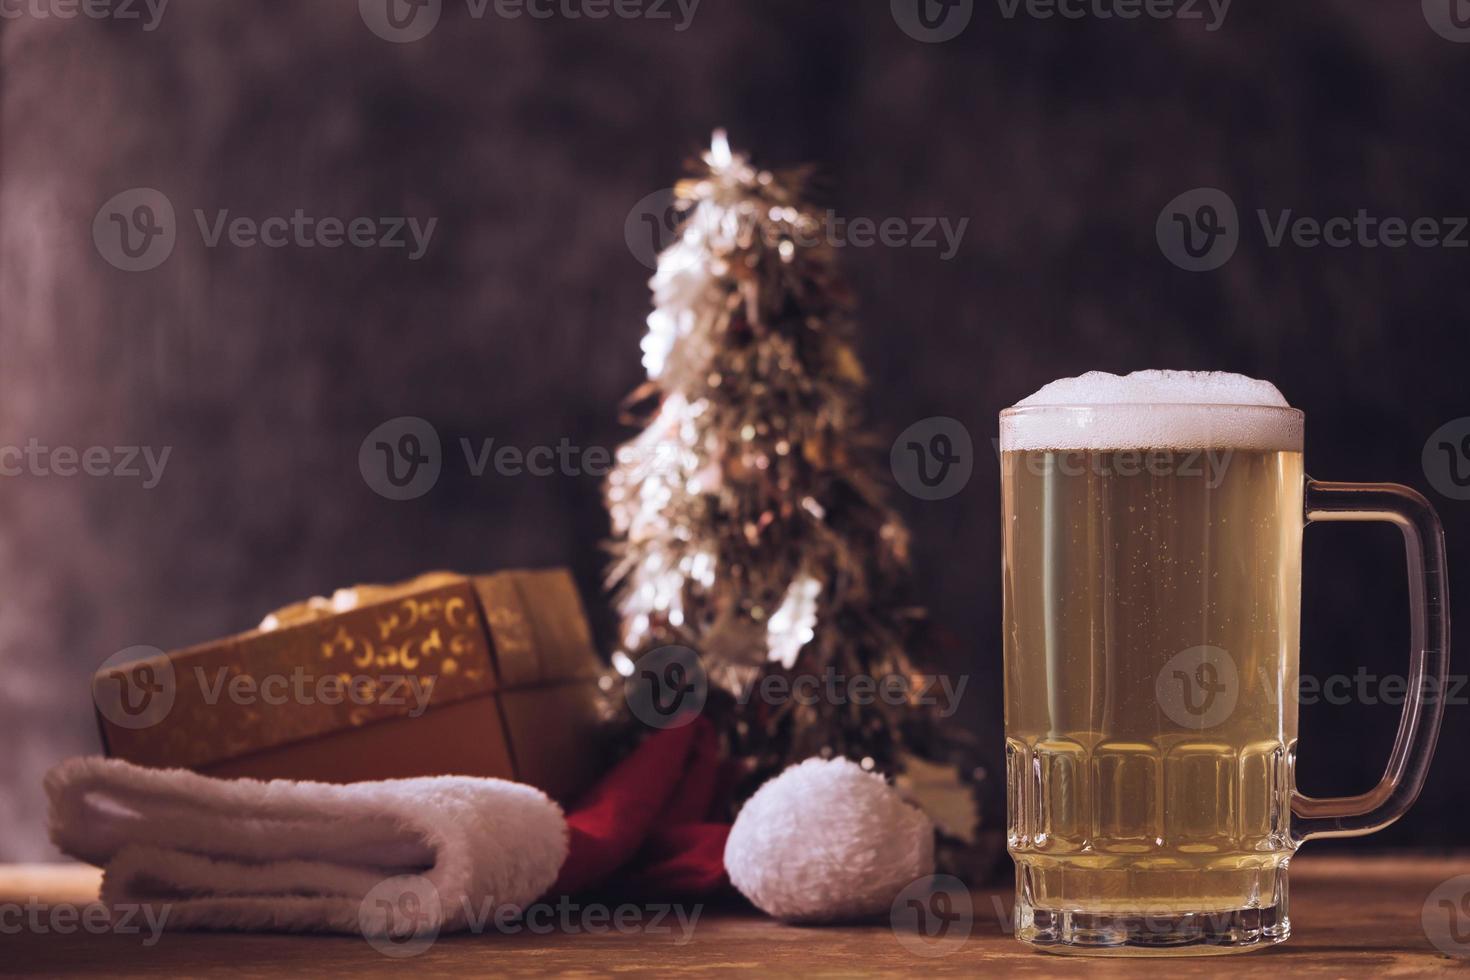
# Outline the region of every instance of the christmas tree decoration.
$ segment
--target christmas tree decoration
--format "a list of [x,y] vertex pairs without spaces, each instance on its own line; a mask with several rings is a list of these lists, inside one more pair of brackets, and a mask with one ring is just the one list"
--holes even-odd
[[[885,499],[886,474],[877,442],[864,430],[860,405],[867,380],[854,349],[853,303],[819,214],[806,200],[807,171],[773,172],[756,168],[718,132],[692,175],[674,188],[681,225],[650,282],[655,304],[641,348],[648,381],[628,399],[645,429],[619,449],[605,492],[615,538],[608,578],[621,615],[623,648],[613,659],[626,670],[646,651],[675,643],[695,649],[711,684],[710,707],[737,758],[748,762],[754,784],[809,756],[848,756],[869,770],[900,772],[906,754],[925,756],[960,776],[960,754],[920,695],[925,686],[909,653],[927,648],[924,611],[909,599],[909,534]],[[816,677],[822,690],[817,697],[767,697],[763,680]],[[852,696],[856,679],[875,681],[886,696]]]

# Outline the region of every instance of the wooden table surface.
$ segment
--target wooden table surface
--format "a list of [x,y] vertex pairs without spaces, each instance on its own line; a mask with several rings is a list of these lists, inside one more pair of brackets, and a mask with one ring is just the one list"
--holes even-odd
[[[51,918],[56,909],[87,905],[95,895],[98,872],[78,866],[0,866],[0,974],[141,976],[150,974],[230,977],[388,975],[443,976],[662,973],[703,977],[777,972],[808,977],[864,974],[902,976],[1136,976],[1143,965],[1136,959],[1064,957],[1032,951],[1004,934],[996,909],[1008,909],[1010,890],[975,892],[973,929],[965,940],[951,936],[941,955],[918,955],[887,923],[823,928],[789,928],[743,908],[704,909],[687,935],[670,916],[668,931],[443,936],[412,959],[390,959],[359,938],[332,936],[244,935],[215,933],[165,933],[147,947],[148,928],[134,934],[66,928],[67,917]],[[1465,956],[1470,956],[1470,919],[1447,919],[1458,912],[1438,904],[1447,892],[1435,888],[1457,875],[1470,875],[1470,858],[1313,858],[1309,853],[1291,868],[1294,937],[1284,945],[1242,956],[1175,957],[1148,965],[1172,977],[1217,976],[1252,966],[1291,976],[1470,976],[1470,958],[1445,955],[1425,934],[1425,907],[1462,938]],[[1463,910],[1470,911],[1470,900],[1450,885]]]

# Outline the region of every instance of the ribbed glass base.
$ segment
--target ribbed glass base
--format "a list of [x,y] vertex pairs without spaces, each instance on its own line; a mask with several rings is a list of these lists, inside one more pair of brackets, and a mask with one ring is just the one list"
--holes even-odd
[[1261,891],[1272,898],[1269,904],[1244,908],[1203,911],[1150,911],[1134,910],[1086,911],[1042,908],[1033,899],[1030,876],[1018,869],[1016,938],[1050,952],[1089,955],[1205,955],[1248,951],[1282,942],[1290,936],[1285,867],[1272,874],[1271,886]]

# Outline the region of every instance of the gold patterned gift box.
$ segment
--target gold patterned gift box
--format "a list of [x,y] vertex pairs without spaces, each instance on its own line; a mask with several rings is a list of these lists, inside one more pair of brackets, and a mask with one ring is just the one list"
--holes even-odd
[[155,658],[102,669],[93,680],[103,741],[109,755],[152,767],[184,767],[214,776],[347,782],[442,774],[491,776],[531,783],[566,803],[600,772],[597,688],[601,668],[577,591],[565,570],[505,572],[475,576],[435,572],[396,587],[362,586],[281,610],[252,632]]

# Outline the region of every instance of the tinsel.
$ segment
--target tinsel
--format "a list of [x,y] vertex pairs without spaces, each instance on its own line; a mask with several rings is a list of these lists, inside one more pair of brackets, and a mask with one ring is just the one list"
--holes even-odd
[[868,767],[896,774],[909,754],[951,757],[932,711],[912,697],[902,704],[823,698],[765,703],[757,691],[764,675],[907,678],[910,693],[924,689],[909,651],[925,643],[924,612],[908,600],[909,535],[903,522],[886,503],[881,457],[862,427],[860,403],[867,380],[853,348],[853,303],[817,214],[805,200],[806,171],[776,173],[756,168],[718,133],[693,174],[675,187],[681,233],[661,255],[651,285],[654,303],[641,349],[649,381],[629,398],[630,409],[646,408],[643,432],[619,449],[605,492],[615,538],[608,578],[622,618],[623,666],[659,645],[682,644],[696,649],[711,681],[711,710],[723,721],[734,754],[749,761],[754,781],[812,755],[848,755]]

